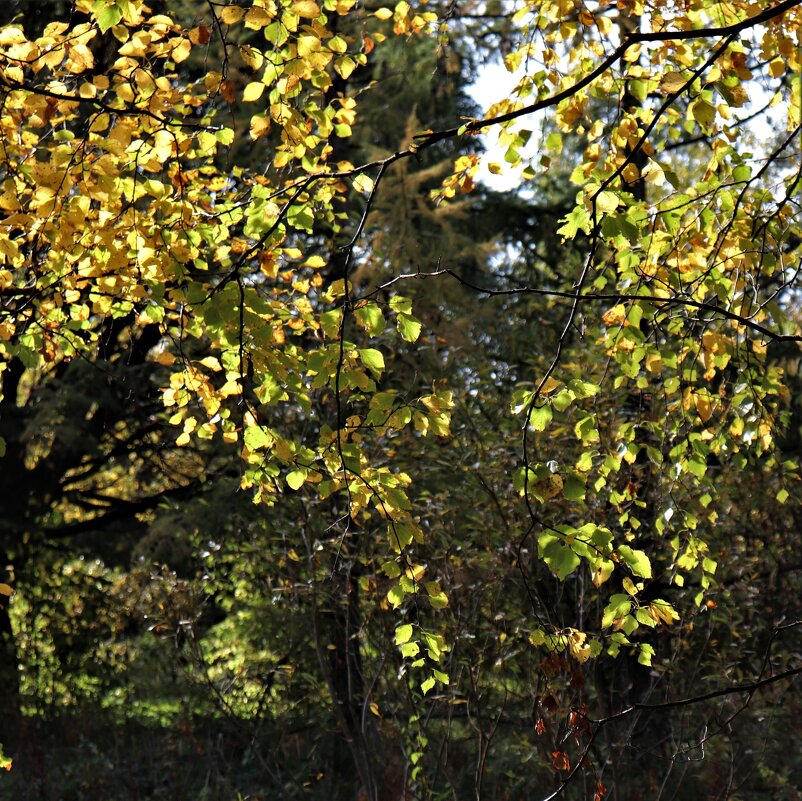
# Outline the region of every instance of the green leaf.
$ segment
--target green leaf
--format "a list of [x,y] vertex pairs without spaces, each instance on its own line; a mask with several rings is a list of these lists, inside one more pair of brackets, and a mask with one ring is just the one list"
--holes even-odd
[[578,421],[574,428],[576,436],[583,444],[599,443],[599,433],[596,427],[594,416],[588,415]]
[[555,576],[562,581],[578,567],[581,560],[577,554],[559,538],[552,534],[544,534],[537,540],[541,557]]
[[386,323],[382,312],[377,304],[371,302],[356,309],[354,313],[355,318],[360,325],[372,336],[377,336],[384,330]]
[[308,472],[306,468],[299,468],[288,473],[286,477],[286,480],[289,487],[294,490],[298,490],[305,482]]
[[652,664],[652,658],[655,654],[653,646],[647,643],[641,643],[639,646],[639,650],[638,663],[645,666],[650,667]]
[[393,608],[398,608],[403,601],[406,595],[405,591],[399,582],[390,589],[387,594],[387,599]]
[[617,552],[630,569],[634,575],[645,578],[652,578],[652,570],[650,560],[644,551],[640,550],[634,549],[626,545],[621,545],[617,547]]
[[430,581],[424,583],[430,602],[433,608],[443,608],[448,606],[448,598],[441,588],[439,581]]
[[716,110],[712,104],[700,97],[692,103],[690,110],[694,119],[705,129],[709,128],[715,120]]
[[225,127],[215,132],[215,137],[217,141],[225,146],[229,146],[234,142],[235,133],[233,129]]
[[595,197],[595,203],[597,211],[603,214],[609,214],[615,211],[619,204],[619,198],[614,192],[608,191],[602,191]]
[[564,412],[576,399],[575,393],[569,389],[563,389],[551,398],[552,408],[558,412]]
[[562,152],[563,146],[563,139],[562,135],[556,132],[548,134],[545,141],[546,148],[558,154]]
[[578,476],[573,473],[568,473],[564,481],[563,490],[564,496],[569,500],[580,502],[585,500],[585,484]]
[[400,651],[403,658],[413,658],[420,653],[420,645],[416,642],[407,642],[400,647]]
[[250,450],[254,451],[260,448],[271,446],[274,442],[273,436],[264,428],[260,426],[249,426],[244,433],[244,440],[245,444]]
[[422,326],[419,320],[410,314],[402,313],[397,314],[397,327],[401,336],[405,341],[414,342],[418,339]]
[[360,349],[359,352],[362,362],[371,372],[377,380],[380,378],[385,367],[385,363],[383,355],[379,350],[371,348]]
[[391,310],[397,313],[411,314],[412,310],[412,300],[406,297],[398,295],[390,299],[389,304]]
[[397,627],[395,633],[395,642],[398,646],[408,642],[411,638],[413,633],[413,628],[412,624],[404,624]]
[[95,3],[94,12],[96,21],[101,32],[104,33],[111,28],[118,24],[122,18],[122,10],[116,5],[106,5],[106,0],[101,0]]
[[319,321],[325,335],[331,339],[338,339],[340,334],[340,327],[342,316],[342,309],[336,309],[320,314]]
[[413,541],[415,532],[414,527],[402,521],[398,521],[389,525],[389,535],[391,547],[396,553],[400,553],[405,548]]
[[13,760],[7,757],[4,753],[1,744],[0,747],[0,770],[4,770],[8,771],[12,770]]
[[388,560],[382,564],[381,569],[384,574],[389,578],[393,579],[398,577],[401,573],[401,569],[396,562],[392,560]]
[[551,406],[549,404],[539,407],[536,406],[531,409],[529,417],[529,423],[535,431],[544,431],[551,420],[553,414]]
[[287,221],[292,227],[306,231],[308,233],[312,233],[312,229],[314,225],[314,216],[310,207],[305,205],[291,207],[287,214]]
[[425,680],[421,684],[421,689],[424,695],[425,695],[434,687],[435,683],[435,678],[431,676]]
[[586,233],[590,233],[591,222],[587,212],[584,206],[578,206],[564,218],[564,225],[557,229],[557,233],[564,239],[573,239],[579,231]]
[[602,627],[605,628],[612,626],[615,621],[624,619],[629,613],[632,607],[632,602],[629,594],[614,594],[604,609],[602,621]]
[[600,387],[597,384],[579,379],[573,379],[568,382],[568,387],[577,399],[583,399],[593,397],[600,391]]
[[525,409],[529,407],[534,393],[532,390],[520,389],[520,388],[513,391],[510,403],[510,411],[513,415],[517,415]]

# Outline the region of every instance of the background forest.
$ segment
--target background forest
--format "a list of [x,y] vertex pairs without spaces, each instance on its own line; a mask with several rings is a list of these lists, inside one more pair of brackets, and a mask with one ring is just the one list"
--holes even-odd
[[[229,3],[194,0],[11,0],[0,7],[0,602],[0,689],[2,704],[0,799],[309,800],[506,799],[802,799],[801,570],[802,353],[800,346],[802,3],[431,0],[416,7],[345,0]],[[478,107],[470,89],[487,63],[506,64],[516,88],[488,109]],[[514,188],[479,179],[479,165]]]

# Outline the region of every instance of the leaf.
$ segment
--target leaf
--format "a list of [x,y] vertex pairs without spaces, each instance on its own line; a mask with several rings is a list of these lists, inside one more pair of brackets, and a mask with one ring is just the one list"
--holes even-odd
[[410,342],[415,342],[418,338],[420,334],[422,326],[419,320],[410,314],[400,313],[397,316],[397,328],[403,340]]
[[439,581],[431,581],[423,583],[427,592],[431,606],[436,609],[447,607],[449,602],[447,595],[442,591]]
[[659,89],[663,94],[673,94],[682,90],[685,86],[687,82],[679,72],[673,71],[667,71],[660,80]]
[[574,551],[560,539],[550,534],[540,536],[538,543],[539,554],[554,575],[561,581],[576,570],[580,563],[580,559]]
[[397,583],[389,590],[386,597],[393,608],[398,608],[403,601],[406,595],[406,593],[400,583]]
[[436,680],[445,685],[449,685],[450,681],[449,676],[445,673],[436,669],[432,669],[432,674]]
[[274,439],[267,429],[253,425],[245,429],[244,438],[244,443],[250,450],[254,451],[266,447],[272,446]]
[[421,690],[425,696],[435,685],[435,678],[432,676],[430,676],[421,683]]
[[99,11],[95,11],[94,15],[101,33],[105,33],[111,28],[119,23],[122,18],[122,10],[115,4],[110,5],[102,5]]
[[219,14],[219,18],[222,23],[228,25],[232,25],[240,21],[245,14],[245,9],[236,5],[227,5],[220,9]]
[[584,482],[574,473],[569,473],[564,480],[563,491],[564,496],[569,500],[577,502],[584,501],[586,491]]
[[376,303],[372,302],[368,303],[356,309],[354,315],[358,323],[363,326],[369,335],[373,336],[377,336],[384,330],[386,323],[382,311]]
[[374,189],[374,181],[368,176],[364,174],[360,174],[354,178],[353,183],[354,189],[358,192],[368,194]]
[[408,642],[400,646],[400,651],[403,658],[413,658],[417,656],[420,652],[420,645],[416,642]]
[[597,211],[603,214],[609,214],[615,211],[619,204],[618,196],[613,192],[605,190],[600,192],[595,199],[595,204]]
[[564,239],[574,239],[579,231],[589,233],[591,225],[590,218],[584,206],[577,207],[564,218],[564,225],[557,229],[557,233]]
[[540,407],[536,406],[531,409],[529,417],[529,423],[535,431],[544,431],[552,419],[552,408],[549,404]]
[[653,646],[647,643],[640,643],[639,648],[638,663],[645,666],[650,667],[652,664],[652,657],[656,654]]
[[702,98],[698,98],[690,105],[690,111],[693,117],[705,130],[709,128],[715,120],[716,114],[716,108],[710,103]]
[[366,349],[360,349],[359,352],[362,363],[368,368],[377,380],[380,378],[385,368],[385,363],[383,355],[379,350],[371,348]]
[[395,312],[398,313],[412,314],[412,303],[411,299],[400,295],[396,295],[391,298],[389,304],[390,308]]
[[351,56],[345,55],[336,59],[334,63],[334,69],[344,80],[348,79],[358,64]]
[[13,588],[9,585],[5,583],[0,583],[0,595],[8,596],[12,596],[14,592]]
[[[262,82],[258,81],[247,84],[243,92],[243,97],[242,95],[243,102],[254,102],[260,98],[266,86]],[[254,138],[258,138],[256,135]]]
[[304,484],[308,474],[307,468],[299,468],[288,473],[286,477],[286,480],[289,487],[294,490],[298,490]]
[[171,50],[171,59],[177,64],[187,60],[191,53],[191,41],[187,38],[182,40]]
[[617,552],[630,569],[634,575],[645,578],[652,578],[652,570],[650,561],[645,552],[641,550],[633,549],[626,545],[621,545],[617,547]]
[[395,635],[395,642],[398,646],[408,642],[411,638],[413,633],[413,626],[410,624],[404,624],[396,628]]
[[273,17],[266,9],[257,6],[253,6],[247,10],[244,16],[244,26],[249,29],[254,30],[260,30],[266,27],[271,21]]
[[291,6],[293,13],[294,13],[303,18],[314,19],[320,16],[321,12],[320,8],[314,0],[297,0]]
[[607,628],[613,626],[616,622],[624,619],[629,613],[633,605],[629,595],[627,594],[613,594],[604,609],[602,620],[602,627]]

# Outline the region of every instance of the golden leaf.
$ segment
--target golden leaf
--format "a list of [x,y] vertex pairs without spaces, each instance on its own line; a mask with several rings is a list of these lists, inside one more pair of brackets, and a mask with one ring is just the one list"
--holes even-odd
[[314,0],[297,0],[292,6],[292,12],[298,16],[303,18],[314,19],[320,16],[321,12],[320,8]]

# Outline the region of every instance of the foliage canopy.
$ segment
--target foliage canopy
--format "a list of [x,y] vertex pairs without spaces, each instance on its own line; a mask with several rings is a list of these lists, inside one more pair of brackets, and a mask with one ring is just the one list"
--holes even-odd
[[[759,629],[766,646],[746,667],[718,666],[693,633],[708,617],[744,614],[745,581],[758,579],[769,549],[782,566],[790,544],[760,528],[799,520],[796,451],[802,163],[802,2],[731,0],[483,3],[378,6],[349,0],[196,4],[126,0],[76,0],[64,16],[34,23],[24,14],[0,27],[0,362],[4,419],[0,447],[26,505],[4,522],[0,548],[15,568],[20,622],[37,599],[35,568],[57,569],[34,545],[128,520],[189,531],[185,554],[203,552],[204,593],[219,600],[215,640],[190,639],[212,685],[238,669],[230,641],[248,642],[248,659],[288,681],[294,656],[272,663],[277,631],[235,605],[246,596],[292,597],[306,623],[287,639],[317,654],[323,683],[367,798],[389,798],[379,755],[403,742],[404,785],[433,798],[447,781],[424,755],[437,720],[466,704],[480,734],[474,790],[480,798],[488,751],[508,693],[533,707],[535,733],[553,732],[545,759],[560,793],[591,779],[599,800],[612,781],[598,750],[606,732],[649,709],[677,709],[781,684],[802,670],[787,651],[768,653],[796,632],[780,611]],[[141,613],[132,585],[143,582],[167,632],[203,629],[191,580],[104,573],[108,593],[131,613]],[[467,70],[499,49],[516,87],[486,110],[473,110],[463,96]],[[718,672],[712,686],[675,677],[671,663],[698,649]],[[491,174],[515,175],[518,192],[503,197],[477,182],[483,163]],[[248,684],[225,702],[232,714],[249,716],[263,698]],[[222,510],[238,492],[254,503],[208,529],[210,496]],[[37,472],[51,476],[32,502],[21,486]],[[243,544],[258,526],[270,533],[250,552]],[[111,564],[114,545],[107,540],[94,550]],[[761,500],[743,504],[750,487],[760,487]],[[486,663],[505,675],[478,675]]]

